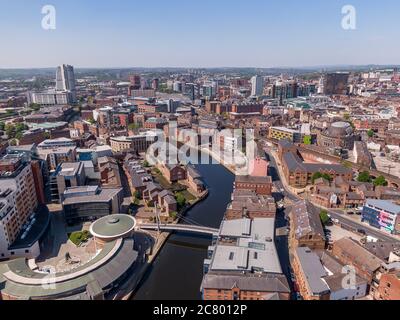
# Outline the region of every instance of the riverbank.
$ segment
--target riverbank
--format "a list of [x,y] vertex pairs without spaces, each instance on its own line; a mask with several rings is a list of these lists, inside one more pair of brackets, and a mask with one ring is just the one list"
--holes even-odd
[[[132,287],[129,293],[122,298],[122,300],[129,300],[133,299],[136,291],[147,271],[159,254],[170,236],[174,232],[164,232],[160,233],[156,232],[145,232],[153,238],[154,244],[151,253],[147,258],[147,263],[145,263],[139,271],[138,280]],[[179,213],[179,216],[177,220],[175,220],[173,224],[179,224],[181,221],[183,216],[191,209],[198,204],[203,201],[207,198],[209,194],[209,190],[207,188],[203,193],[199,195],[195,201],[190,204],[185,206]]]

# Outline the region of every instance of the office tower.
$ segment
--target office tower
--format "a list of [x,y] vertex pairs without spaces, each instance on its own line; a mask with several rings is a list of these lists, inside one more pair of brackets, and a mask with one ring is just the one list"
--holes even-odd
[[69,65],[62,65],[57,68],[56,77],[56,92],[70,92],[71,94],[71,99],[67,102],[75,103],[76,101],[76,92],[75,79],[74,70],[73,66]]
[[132,75],[128,77],[131,84],[130,89],[133,90],[137,90],[141,89],[141,76],[139,75]]
[[152,89],[154,90],[158,90],[159,88],[159,80],[160,79],[156,78],[152,80]]
[[263,94],[264,82],[262,77],[257,75],[257,76],[252,77],[251,80],[252,89],[251,94],[253,96],[260,96]]
[[298,86],[296,81],[290,81],[282,82],[278,81],[273,85],[272,90],[272,98],[277,99],[279,99],[281,104],[283,103],[283,100],[289,99],[296,98],[298,93]]
[[347,90],[349,77],[349,73],[345,72],[337,72],[335,73],[327,73],[324,78],[323,89],[324,87],[324,94],[329,95],[342,95],[347,94]]
[[76,91],[74,70],[73,66],[67,65],[62,65],[57,68],[56,81],[56,91],[72,91],[70,92]]

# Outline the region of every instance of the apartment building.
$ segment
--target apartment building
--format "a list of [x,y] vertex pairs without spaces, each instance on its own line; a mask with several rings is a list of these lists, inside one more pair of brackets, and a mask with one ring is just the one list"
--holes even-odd
[[250,176],[236,176],[236,178],[234,184],[234,189],[237,190],[248,190],[253,191],[258,195],[271,195],[272,193],[272,178],[268,176],[264,177]]
[[229,204],[225,213],[225,220],[231,220],[247,218],[251,219],[258,218],[275,218],[276,214],[276,206],[274,198],[270,196],[257,195],[255,191],[249,190],[235,190],[232,194],[232,202]]
[[34,257],[40,254],[40,249],[37,243],[34,247],[21,250],[15,250],[10,249],[12,245],[18,238],[21,233],[29,222],[36,209],[38,204],[33,173],[30,163],[23,162],[20,157],[11,157],[5,156],[0,162],[0,259],[3,259],[15,256],[25,256]]
[[290,300],[290,289],[286,278],[283,274],[274,241],[275,229],[275,218],[264,218],[251,220],[246,218],[237,220],[226,220],[222,222],[218,238],[208,250],[208,258],[204,262],[204,275],[201,288],[203,300]]
[[324,231],[319,214],[319,210],[307,201],[299,201],[293,205],[289,214],[290,216],[290,230],[289,241],[292,248],[301,247],[307,247],[311,249],[324,249],[326,244],[326,240]]

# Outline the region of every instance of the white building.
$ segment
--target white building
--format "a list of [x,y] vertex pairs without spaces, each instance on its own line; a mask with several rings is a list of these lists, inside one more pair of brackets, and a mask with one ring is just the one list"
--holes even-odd
[[261,96],[263,93],[264,85],[264,81],[262,77],[257,75],[258,76],[253,76],[251,79],[251,83],[252,87],[251,94],[253,96]]

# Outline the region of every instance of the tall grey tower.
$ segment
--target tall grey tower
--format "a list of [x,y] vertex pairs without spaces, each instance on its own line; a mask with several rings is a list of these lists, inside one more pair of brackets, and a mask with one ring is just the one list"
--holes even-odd
[[66,91],[70,92],[74,101],[76,98],[76,92],[75,79],[74,70],[73,66],[69,65],[62,65],[57,68],[56,79],[56,91]]
[[252,88],[251,95],[254,96],[261,96],[263,93],[264,85],[264,81],[262,77],[257,75],[253,77],[252,76],[251,81]]

